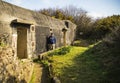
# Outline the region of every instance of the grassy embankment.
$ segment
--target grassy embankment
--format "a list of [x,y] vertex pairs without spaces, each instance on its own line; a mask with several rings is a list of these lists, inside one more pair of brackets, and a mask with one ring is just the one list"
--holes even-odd
[[93,46],[83,47],[74,47],[76,46],[65,47],[65,50],[64,48],[59,50],[55,50],[54,52],[50,53],[48,53],[48,60],[43,61],[46,65],[47,63],[47,61],[52,64],[52,74],[60,79],[62,83],[96,83],[118,83],[120,82],[119,78],[120,70],[119,58],[120,58],[119,54],[120,54],[119,50],[115,50],[115,48],[113,47],[109,47],[104,43],[101,42]]

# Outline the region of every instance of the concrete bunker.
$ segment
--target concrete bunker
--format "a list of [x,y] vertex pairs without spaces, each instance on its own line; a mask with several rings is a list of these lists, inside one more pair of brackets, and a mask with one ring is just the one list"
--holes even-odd
[[35,26],[33,24],[24,22],[18,20],[14,20],[13,22],[12,20],[12,39],[13,43],[12,41],[12,46],[15,52],[15,57],[17,57],[21,59],[30,58],[32,57],[35,50]]
[[56,44],[56,48],[65,45],[70,45],[74,39],[75,35],[76,25],[71,22],[68,20],[61,20],[53,18],[50,17],[33,11],[16,6],[2,1],[0,1],[0,21],[0,34],[4,34],[8,35],[6,37],[5,43],[9,45],[14,51],[14,56],[20,58],[28,58],[35,57],[41,53],[46,52],[47,50],[47,44],[46,37],[50,35],[51,32],[53,32],[57,40]]

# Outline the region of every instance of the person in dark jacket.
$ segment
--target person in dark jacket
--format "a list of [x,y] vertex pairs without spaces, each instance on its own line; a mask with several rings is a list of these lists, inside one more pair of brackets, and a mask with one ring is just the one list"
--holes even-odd
[[49,50],[54,50],[55,49],[56,39],[53,33],[51,33],[51,34],[48,38],[48,44]]

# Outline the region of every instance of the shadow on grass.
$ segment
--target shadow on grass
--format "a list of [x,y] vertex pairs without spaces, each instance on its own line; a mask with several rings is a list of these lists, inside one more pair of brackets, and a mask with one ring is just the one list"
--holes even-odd
[[114,46],[106,46],[106,44],[101,42],[102,43],[100,43],[89,49],[83,53],[82,54],[78,54],[78,56],[73,59],[74,64],[71,66],[67,67],[62,70],[63,72],[63,73],[60,77],[60,78],[62,82],[63,83],[120,83],[120,78],[119,80],[120,74],[120,53],[119,49]]

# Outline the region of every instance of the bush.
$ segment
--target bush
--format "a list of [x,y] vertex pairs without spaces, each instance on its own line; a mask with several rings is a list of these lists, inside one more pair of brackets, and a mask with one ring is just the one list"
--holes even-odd
[[105,43],[108,44],[118,46],[116,47],[120,46],[120,26],[118,27],[114,30],[112,30],[112,33],[107,36],[104,40]]
[[64,55],[70,52],[71,47],[69,46],[65,47],[63,47],[59,49],[54,51],[55,52],[48,53],[48,56],[57,55]]
[[68,47],[64,47],[60,49],[59,48],[58,54],[60,55],[64,55],[70,52],[71,47],[70,46]]

